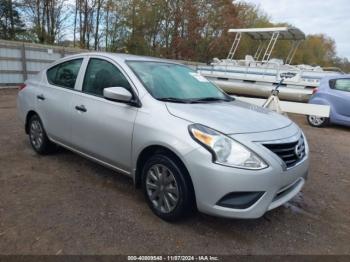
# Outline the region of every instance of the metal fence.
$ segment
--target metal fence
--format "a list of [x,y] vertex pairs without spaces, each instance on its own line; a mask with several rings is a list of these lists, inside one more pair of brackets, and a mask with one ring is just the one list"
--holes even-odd
[[63,47],[34,44],[10,41],[0,40],[0,86],[11,86],[20,84],[37,73],[48,64],[56,60],[65,56],[88,51],[83,49],[73,48],[67,48]]
[[[0,86],[2,87],[19,85],[36,74],[46,66],[56,60],[69,55],[84,52],[89,52],[86,49],[70,48],[58,46],[53,46],[36,44],[12,41],[0,40]],[[198,65],[204,65],[203,63],[193,62],[194,61],[174,60],[175,61],[186,65],[196,69]]]

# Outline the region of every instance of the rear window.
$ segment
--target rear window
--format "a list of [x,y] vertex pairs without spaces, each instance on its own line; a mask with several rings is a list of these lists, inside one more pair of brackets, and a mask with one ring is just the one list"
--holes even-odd
[[64,62],[53,67],[47,70],[47,78],[49,83],[53,85],[54,85],[71,89],[74,89],[75,84],[80,67],[83,60],[82,57],[81,59],[69,60],[71,61]]

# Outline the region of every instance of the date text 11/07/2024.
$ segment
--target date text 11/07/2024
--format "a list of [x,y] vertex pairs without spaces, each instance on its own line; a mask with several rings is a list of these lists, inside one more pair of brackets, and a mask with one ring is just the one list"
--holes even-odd
[[128,261],[220,261],[219,257],[215,256],[203,255],[199,255],[197,256],[128,256]]

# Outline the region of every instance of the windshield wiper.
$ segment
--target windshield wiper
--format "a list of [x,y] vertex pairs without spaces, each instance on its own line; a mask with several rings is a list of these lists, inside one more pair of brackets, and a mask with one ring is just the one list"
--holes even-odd
[[208,97],[196,99],[182,99],[173,97],[169,97],[157,98],[158,100],[166,102],[179,103],[193,103],[210,102],[223,101],[227,102],[232,101],[235,99],[229,96],[226,98]]
[[161,98],[157,98],[157,100],[166,102],[181,103],[191,103],[191,101],[184,99],[177,98],[171,97],[165,97]]
[[204,97],[206,98],[192,99],[191,102],[192,103],[209,102],[221,101],[230,102],[228,101],[232,101],[235,99],[230,97],[225,98],[209,97]]

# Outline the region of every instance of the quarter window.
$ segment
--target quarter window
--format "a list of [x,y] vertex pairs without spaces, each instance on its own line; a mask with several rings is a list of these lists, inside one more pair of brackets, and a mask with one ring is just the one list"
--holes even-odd
[[334,84],[334,89],[341,91],[350,92],[350,79],[337,79]]
[[74,89],[75,84],[80,67],[83,59],[74,59],[76,60],[71,60],[57,65],[47,70],[47,77],[48,81],[50,84],[59,86],[71,89]]
[[91,58],[87,67],[84,79],[83,88],[83,92],[99,96],[103,96],[103,89],[110,87],[123,87],[131,91],[131,87],[126,77],[122,74],[120,70],[111,63],[104,60],[95,58]]

